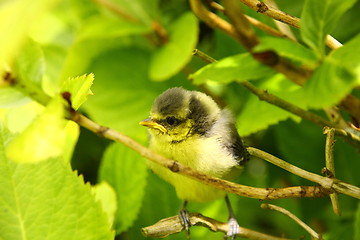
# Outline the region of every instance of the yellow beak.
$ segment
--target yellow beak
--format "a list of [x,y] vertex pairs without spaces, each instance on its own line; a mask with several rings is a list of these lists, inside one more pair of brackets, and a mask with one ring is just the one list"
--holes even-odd
[[154,121],[150,118],[148,118],[144,120],[139,123],[139,124],[143,126],[148,127],[159,130],[160,131],[164,133],[168,132],[167,131],[167,129],[162,125]]

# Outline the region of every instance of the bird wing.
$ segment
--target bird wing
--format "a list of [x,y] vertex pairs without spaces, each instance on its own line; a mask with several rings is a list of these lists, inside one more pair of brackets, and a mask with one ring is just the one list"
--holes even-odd
[[230,132],[231,134],[231,141],[228,142],[227,146],[226,146],[231,153],[234,157],[240,166],[243,166],[249,159],[249,154],[244,145],[242,140],[237,131],[235,126],[230,126],[230,128],[232,128]]

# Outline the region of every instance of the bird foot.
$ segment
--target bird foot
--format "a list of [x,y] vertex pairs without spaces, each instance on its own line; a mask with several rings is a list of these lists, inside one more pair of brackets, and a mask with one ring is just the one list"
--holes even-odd
[[226,239],[231,238],[229,239],[234,240],[236,237],[240,232],[240,227],[237,221],[234,217],[230,217],[228,221],[228,223],[229,229],[227,233],[224,237],[224,239]]
[[190,230],[191,224],[188,210],[186,208],[182,208],[179,212],[178,216],[179,216],[180,221],[183,227],[185,228],[186,232],[187,239],[190,239]]

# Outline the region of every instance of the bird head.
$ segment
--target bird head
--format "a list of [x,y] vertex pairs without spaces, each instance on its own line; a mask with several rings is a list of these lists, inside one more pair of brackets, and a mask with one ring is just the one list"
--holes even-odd
[[179,87],[169,89],[156,98],[153,105],[150,113],[150,117],[140,122],[140,125],[149,127],[149,131],[152,136],[166,142],[177,143],[185,140],[196,135],[206,135],[220,115],[220,109],[214,101],[210,97],[203,93],[195,91],[189,91]]

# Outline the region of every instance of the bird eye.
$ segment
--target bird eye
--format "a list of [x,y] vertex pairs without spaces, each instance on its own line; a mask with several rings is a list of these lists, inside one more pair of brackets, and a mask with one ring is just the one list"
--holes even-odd
[[167,117],[166,119],[166,123],[170,125],[174,125],[177,121],[174,117]]

